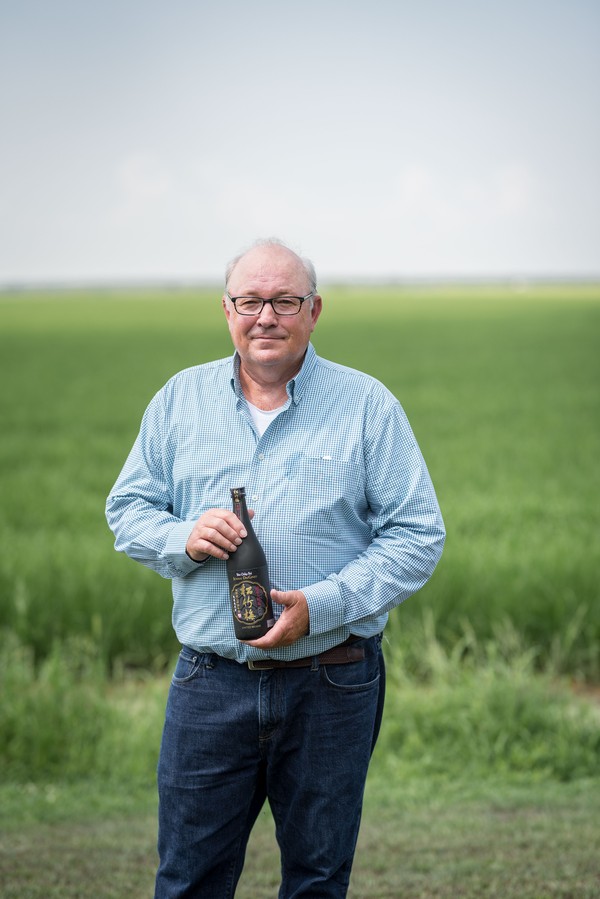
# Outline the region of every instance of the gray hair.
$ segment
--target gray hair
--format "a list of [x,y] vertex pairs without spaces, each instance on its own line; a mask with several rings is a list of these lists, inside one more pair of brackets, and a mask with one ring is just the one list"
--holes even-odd
[[225,271],[225,286],[228,287],[229,281],[234,269],[240,260],[251,250],[260,247],[278,247],[287,250],[297,256],[307,276],[309,283],[311,292],[317,293],[317,278],[315,268],[310,259],[299,255],[278,238],[272,237],[258,239],[245,249],[234,257],[228,264]]

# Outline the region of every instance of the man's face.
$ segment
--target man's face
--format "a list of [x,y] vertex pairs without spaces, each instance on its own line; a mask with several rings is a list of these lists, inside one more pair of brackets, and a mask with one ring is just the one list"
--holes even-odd
[[[291,377],[300,368],[310,337],[321,311],[321,297],[315,294],[311,310],[309,299],[303,303],[299,314],[292,316],[277,316],[270,304],[265,304],[260,315],[248,316],[239,315],[224,296],[223,303],[233,343],[246,367],[262,368],[280,367],[284,375]],[[228,290],[232,297],[253,296],[269,299],[285,296],[305,296],[310,290],[310,285],[305,271],[299,259],[290,251],[282,247],[256,247],[244,255],[235,267],[229,281]]]

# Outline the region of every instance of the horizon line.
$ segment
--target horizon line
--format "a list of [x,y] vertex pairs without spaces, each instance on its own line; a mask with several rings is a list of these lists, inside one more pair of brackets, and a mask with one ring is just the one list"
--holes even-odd
[[[367,275],[345,276],[324,276],[319,279],[320,284],[330,286],[358,286],[362,285],[379,286],[448,285],[482,285],[486,284],[520,286],[531,284],[591,284],[600,283],[600,271],[596,273],[580,274],[520,274],[516,273],[477,275],[462,274],[424,275],[393,275],[371,276]],[[40,290],[53,291],[66,290],[106,290],[164,288],[175,289],[210,288],[223,286],[223,279],[215,277],[133,277],[104,278],[8,279],[0,282],[0,293],[25,292]]]

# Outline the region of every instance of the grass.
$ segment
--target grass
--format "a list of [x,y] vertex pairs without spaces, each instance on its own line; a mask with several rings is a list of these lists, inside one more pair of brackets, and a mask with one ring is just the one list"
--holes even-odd
[[[490,781],[474,783],[468,780],[392,782],[375,774],[369,785],[349,899],[492,899],[549,899],[553,897],[585,899],[597,896],[600,883],[600,864],[598,860],[597,781],[567,784]],[[83,785],[22,791],[19,804],[29,809],[29,821],[0,834],[0,871],[4,899],[82,899],[89,896],[98,899],[144,899],[151,894],[156,864],[156,821],[152,792],[137,796],[117,809]],[[270,814],[263,812],[251,837],[246,865],[235,899],[274,899],[279,882],[278,857]]]
[[[600,542],[594,539],[600,524],[600,413],[597,387],[600,370],[600,288],[596,285],[554,285],[516,291],[506,287],[434,288],[335,288],[325,291],[326,307],[314,336],[319,353],[367,371],[384,381],[404,404],[436,484],[448,531],[446,551],[436,574],[420,595],[391,616],[389,634],[408,649],[424,626],[423,611],[433,610],[439,639],[450,646],[471,626],[480,639],[492,639],[507,621],[536,649],[539,661],[594,680],[600,676]],[[0,520],[0,626],[15,633],[43,659],[55,640],[74,635],[90,638],[101,647],[105,663],[161,668],[177,647],[171,631],[169,585],[113,551],[103,515],[103,502],[127,454],[149,398],[177,369],[231,352],[217,292],[169,291],[2,295],[0,299],[0,416],[4,424],[0,453],[0,488],[3,498]]]
[[[534,672],[532,654],[521,649],[517,641],[493,642],[486,649],[471,642],[472,659],[464,659],[462,642],[448,652],[431,633],[421,644],[421,670],[415,675],[391,643],[386,643],[388,678],[385,725],[377,745],[390,777],[403,780],[421,776],[482,777],[523,774],[542,779],[565,781],[600,776],[600,708],[586,697],[575,695],[566,681]],[[20,782],[73,781],[92,775],[117,785],[147,784],[153,782],[169,678],[124,672],[108,681],[93,643],[76,641],[58,644],[44,661],[36,665],[32,649],[13,640],[0,651],[0,676],[5,691],[0,711],[0,767],[4,779]]]
[[[330,288],[314,340],[320,354],[367,371],[384,381],[403,403],[433,475],[449,532],[444,557],[430,584],[392,614],[385,634],[390,683],[385,720],[370,777],[351,898],[450,897],[592,897],[600,894],[597,805],[600,785],[600,709],[592,685],[600,680],[600,525],[599,285],[548,285],[525,289],[473,285],[467,288]],[[151,893],[155,864],[155,769],[170,665],[178,648],[171,629],[169,585],[115,552],[103,516],[104,498],[117,476],[150,396],[179,368],[231,353],[216,291],[172,291],[0,294],[0,419],[3,425],[0,446],[0,680],[4,697],[0,709],[0,882],[6,899],[145,896]],[[264,813],[253,835],[238,899],[275,896],[278,862],[269,815]]]
[[[531,653],[522,652],[514,635],[485,647],[473,646],[470,660],[464,660],[460,644],[448,652],[430,631],[427,643],[421,643],[422,665],[418,677],[403,667],[402,657],[387,644],[389,686],[385,717],[371,770],[350,899],[397,899],[401,897],[501,897],[507,899],[596,896],[599,883],[597,798],[600,791],[600,707],[594,695],[574,693],[568,682],[534,673]],[[0,785],[0,875],[5,899],[101,899],[150,896],[156,865],[156,801],[154,778],[168,678],[123,671],[108,681],[90,644],[71,644],[68,654],[57,649],[36,667],[31,649],[14,643],[4,649],[0,672],[6,691],[0,714],[0,767],[6,781]],[[278,856],[270,814],[264,811],[253,833],[237,899],[272,899],[278,890]]]

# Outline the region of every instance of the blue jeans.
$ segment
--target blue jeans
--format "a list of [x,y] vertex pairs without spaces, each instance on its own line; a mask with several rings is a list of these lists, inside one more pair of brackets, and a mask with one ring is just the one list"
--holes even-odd
[[364,788],[370,756],[378,733],[383,707],[385,676],[380,636],[362,640],[366,659],[354,663],[282,669],[252,670],[239,663],[182,647],[169,693],[158,771],[159,799],[159,865],[154,899],[232,899],[241,872],[250,831],[267,797],[273,814],[281,857],[282,880],[279,899],[336,899],[346,896],[360,821]]

